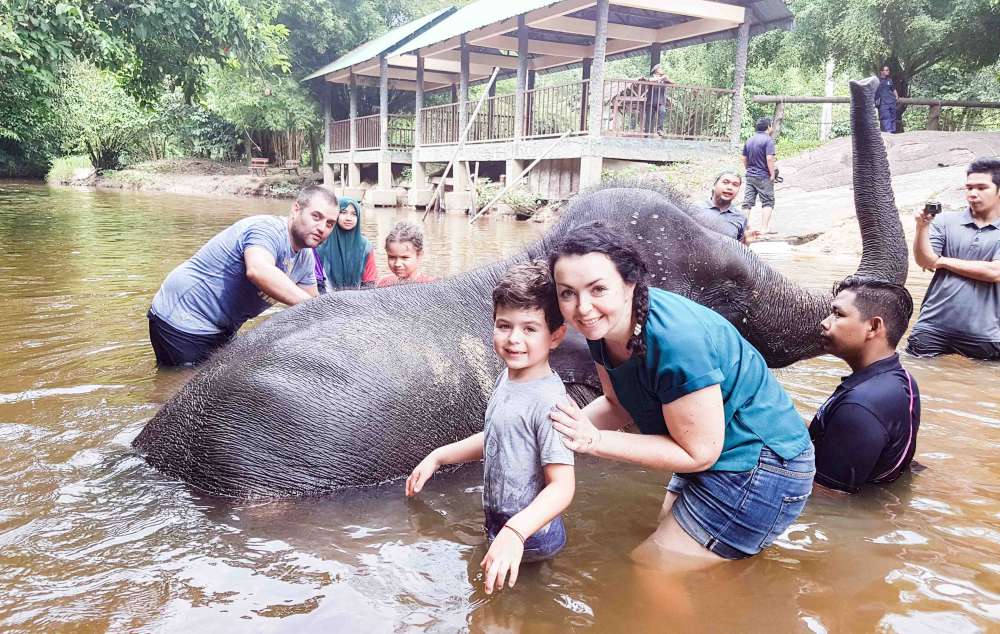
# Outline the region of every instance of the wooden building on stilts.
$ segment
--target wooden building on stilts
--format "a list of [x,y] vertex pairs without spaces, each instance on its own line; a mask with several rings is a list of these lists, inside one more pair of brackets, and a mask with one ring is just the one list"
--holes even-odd
[[[454,154],[463,130],[470,129],[451,173],[451,190],[444,198],[445,210],[464,212],[470,207],[470,168],[478,162],[486,172],[514,177],[527,164],[545,154],[527,183],[533,194],[544,199],[561,199],[600,181],[602,170],[615,161],[671,162],[719,151],[739,142],[748,39],[754,34],[791,26],[793,16],[781,0],[480,0],[458,9],[447,7],[397,28],[357,48],[305,78],[348,86],[350,107],[347,119],[332,119],[332,97],[326,105],[324,184],[374,205],[396,205],[392,169],[411,168],[408,204],[425,206],[432,194],[427,165],[447,163]],[[609,77],[606,60],[645,55],[653,65],[659,62],[661,51],[724,39],[737,39],[733,86],[724,88],[667,84],[642,78]],[[477,101],[470,99],[470,87],[488,80],[496,67],[500,78],[516,78],[516,90],[499,95],[494,81],[483,105],[469,126]],[[535,86],[536,75],[579,68],[579,77],[557,85]],[[360,88],[379,89],[379,107],[375,114],[358,113]],[[413,92],[410,112],[389,113],[390,90]],[[373,187],[362,188],[362,169],[377,166]],[[428,96],[443,93],[446,104],[426,105]],[[569,132],[555,147],[551,142]]]

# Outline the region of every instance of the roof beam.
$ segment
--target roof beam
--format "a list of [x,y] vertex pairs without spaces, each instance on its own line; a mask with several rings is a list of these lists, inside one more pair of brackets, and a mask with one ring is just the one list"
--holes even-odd
[[[482,53],[469,51],[470,62],[474,65],[479,64],[489,68],[490,73],[493,67],[498,67],[506,69],[516,69],[518,64],[517,56]],[[434,59],[445,60],[460,61],[461,52],[457,50],[450,50],[439,53]]]
[[[445,84],[458,82],[458,74],[435,71],[429,71],[425,70],[424,77],[426,82]],[[388,69],[388,77],[392,79],[415,80],[415,69],[401,68],[390,66]],[[380,77],[378,66],[373,69],[365,69],[355,70],[355,75]]]
[[[530,53],[582,59],[593,55],[593,47],[591,46],[534,40],[529,40],[528,49]],[[485,46],[492,46],[500,49],[517,51],[517,38],[505,36],[495,36],[478,42]]]
[[[525,14],[525,24],[533,26],[549,18],[565,15],[594,5],[596,0],[565,0],[556,4],[534,10]],[[466,41],[470,44],[477,44],[485,39],[513,31],[517,29],[517,17],[515,16],[503,21],[480,28],[466,34]],[[440,52],[458,48],[460,44],[459,37],[456,36],[447,40],[423,48],[423,55],[428,56],[435,56]]]
[[719,19],[698,19],[675,25],[664,27],[657,30],[657,42],[664,43],[731,29],[737,27],[739,23],[735,23],[727,20]]
[[742,23],[745,18],[745,7],[706,0],[612,0],[615,6],[627,7],[699,18],[719,19],[738,24]]
[[[416,82],[412,81],[397,79],[389,79],[389,89],[395,90],[416,91]],[[375,77],[355,75],[355,79],[356,85],[360,86],[379,87],[379,79]],[[425,81],[425,90],[432,90],[443,87],[441,85],[429,84]],[[341,83],[346,84],[350,81],[346,79],[330,80],[328,74],[326,81],[333,83]]]
[[[452,73],[460,73],[460,60],[453,60],[448,57],[439,57],[428,60],[425,60],[425,70],[430,71],[438,71]],[[406,54],[391,59],[393,66],[416,69],[416,55],[412,54]],[[493,65],[479,64],[470,64],[470,69],[473,74],[482,74],[489,75],[493,69]],[[456,52],[455,58],[460,57],[460,53]]]
[[[565,16],[556,16],[540,22],[534,27],[547,30],[593,37],[595,33],[595,21]],[[657,41],[657,29],[632,26],[622,24],[608,23],[608,38],[650,43]]]

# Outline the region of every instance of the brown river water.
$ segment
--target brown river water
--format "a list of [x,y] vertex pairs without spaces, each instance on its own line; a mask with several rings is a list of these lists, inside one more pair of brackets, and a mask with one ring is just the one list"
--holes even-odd
[[[481,467],[474,464],[434,478],[417,501],[403,499],[402,483],[318,498],[249,504],[212,499],[155,471],[130,451],[130,442],[156,410],[191,374],[155,369],[144,314],[162,278],[215,233],[247,213],[286,213],[288,202],[71,191],[0,181],[0,631],[130,631],[557,632],[588,629],[604,632],[695,631],[770,632],[974,632],[1000,629],[1000,410],[996,393],[1000,366],[960,359],[903,359],[920,384],[924,411],[916,457],[923,469],[852,498],[815,494],[798,521],[763,556],[702,571],[670,575],[635,567],[627,554],[653,530],[667,475],[605,461],[581,460],[576,499],[566,515],[569,546],[552,562],[525,567],[516,587],[490,597],[482,592]],[[462,217],[431,217],[425,272],[446,276],[515,252],[543,231],[542,225],[493,219],[470,228]],[[833,357],[820,357],[777,372],[803,416],[810,416],[849,369]],[[824,289],[855,268],[856,262],[794,256],[773,249],[762,256],[803,285]],[[364,232],[381,240],[397,219],[418,217],[412,210],[365,210]],[[929,277],[913,274],[909,286],[919,302]]]

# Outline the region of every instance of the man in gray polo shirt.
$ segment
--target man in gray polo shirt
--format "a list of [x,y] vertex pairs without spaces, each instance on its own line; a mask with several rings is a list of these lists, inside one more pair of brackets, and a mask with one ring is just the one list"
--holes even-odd
[[1000,360],[1000,159],[980,158],[973,162],[967,170],[966,197],[969,207],[961,212],[943,213],[936,217],[923,213],[916,215],[916,233],[914,239],[914,256],[918,266],[935,272],[923,303],[918,321],[908,340],[907,351],[917,356],[933,356],[941,354],[955,353],[978,359]]
[[734,208],[732,204],[742,185],[742,176],[735,171],[727,170],[720,173],[714,182],[710,198],[699,206],[707,217],[712,218],[715,226],[719,232],[745,244],[749,243],[748,217]]

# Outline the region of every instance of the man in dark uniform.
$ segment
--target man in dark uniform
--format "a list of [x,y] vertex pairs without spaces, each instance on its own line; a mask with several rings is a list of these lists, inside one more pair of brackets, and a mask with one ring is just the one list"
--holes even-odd
[[883,66],[880,71],[879,86],[876,93],[875,102],[879,114],[880,128],[883,132],[892,133],[896,133],[896,108],[898,96],[894,83],[890,76],[890,70],[888,66]]
[[818,410],[810,425],[810,434],[816,450],[816,483],[828,488],[848,493],[858,492],[865,483],[882,483],[894,481],[907,469],[914,455],[920,418],[920,398],[916,381],[901,365],[895,350],[913,312],[912,298],[904,287],[879,280],[853,276],[840,283],[828,317],[821,322],[825,350],[847,362],[853,371]]

